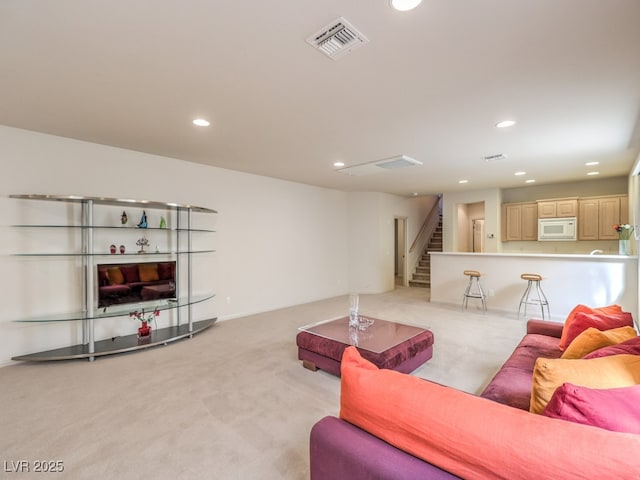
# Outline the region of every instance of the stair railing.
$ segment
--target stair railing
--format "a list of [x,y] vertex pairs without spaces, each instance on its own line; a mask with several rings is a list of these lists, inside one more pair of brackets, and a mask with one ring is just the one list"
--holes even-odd
[[439,222],[441,213],[441,201],[440,203],[441,196],[438,196],[433,205],[429,213],[425,219],[419,231],[409,249],[409,253],[413,253],[418,246],[420,249],[420,253],[426,247],[428,242],[436,228]]
[[439,224],[441,215],[441,195],[438,195],[432,207],[424,221],[409,250],[409,260],[408,265],[411,265],[412,271],[416,271],[418,265],[431,237]]

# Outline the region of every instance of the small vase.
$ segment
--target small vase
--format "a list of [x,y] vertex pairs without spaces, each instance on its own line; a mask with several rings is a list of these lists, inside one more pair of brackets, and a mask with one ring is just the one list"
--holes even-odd
[[138,329],[138,337],[140,338],[149,337],[151,333],[151,329],[150,325],[146,322],[142,322],[142,324]]
[[620,239],[619,242],[619,254],[622,255],[629,256],[630,254],[630,240],[626,239]]

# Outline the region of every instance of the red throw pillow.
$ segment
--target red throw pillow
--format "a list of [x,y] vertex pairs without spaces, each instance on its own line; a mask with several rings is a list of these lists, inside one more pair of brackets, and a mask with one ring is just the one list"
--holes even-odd
[[543,415],[553,418],[594,426],[613,431],[640,434],[640,385],[607,389],[593,389],[574,385],[570,383],[565,383],[556,390],[544,411]]
[[583,359],[589,359],[621,354],[640,355],[640,337],[636,337],[618,344],[607,346],[596,350],[584,356]]
[[127,265],[125,266],[121,266],[120,268],[124,277],[124,280],[127,284],[139,282],[138,265]]
[[623,312],[619,306],[616,306],[618,311],[604,311],[601,309],[595,309],[590,313],[583,311],[577,311],[570,321],[567,321],[564,326],[559,348],[563,351],[577,336],[588,328],[592,327],[602,331],[625,326],[629,326],[633,327],[633,319],[630,312]]

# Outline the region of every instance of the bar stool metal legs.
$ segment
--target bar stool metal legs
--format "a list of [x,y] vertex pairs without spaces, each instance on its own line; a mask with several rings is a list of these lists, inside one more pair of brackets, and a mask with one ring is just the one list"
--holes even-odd
[[[518,309],[518,319],[520,316],[520,312],[524,304],[524,314],[526,317],[527,304],[539,305],[541,309],[542,319],[545,320],[545,306],[547,310],[547,318],[550,319],[549,303],[543,291],[542,291],[540,283],[542,279],[542,276],[538,274],[528,274],[526,273],[521,275],[521,279],[528,281],[527,285],[520,302]],[[535,292],[536,298],[529,298],[533,289]]]
[[486,300],[486,296],[482,287],[479,280],[481,275],[480,272],[473,270],[465,270],[463,274],[469,276],[469,282],[467,286],[463,295],[463,308],[466,310],[468,306],[468,298],[474,298],[481,299],[482,303],[483,311],[485,312],[487,311]]

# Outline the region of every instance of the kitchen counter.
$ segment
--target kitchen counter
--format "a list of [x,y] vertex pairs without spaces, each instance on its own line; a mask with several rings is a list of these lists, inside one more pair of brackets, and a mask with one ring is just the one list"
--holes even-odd
[[[621,305],[624,310],[633,312],[635,319],[638,309],[638,256],[571,254],[504,253],[431,252],[431,302],[461,305],[462,295],[469,279],[462,272],[467,269],[477,270],[482,273],[481,282],[487,296],[488,309],[505,311],[510,318],[517,318],[518,305],[528,282],[520,278],[521,273],[536,273],[543,276],[541,286],[549,301],[552,320],[563,321],[571,309],[578,303],[596,307],[615,303]],[[540,309],[533,305],[527,305],[527,317],[541,317]],[[469,312],[481,312],[480,308],[471,300],[469,304]]]

